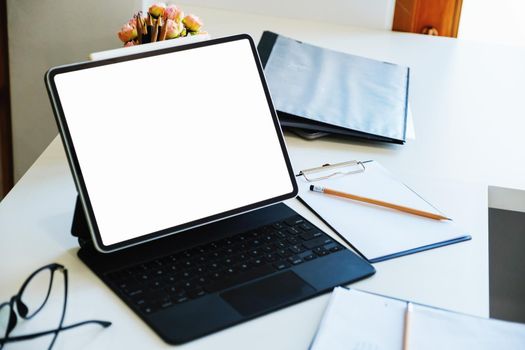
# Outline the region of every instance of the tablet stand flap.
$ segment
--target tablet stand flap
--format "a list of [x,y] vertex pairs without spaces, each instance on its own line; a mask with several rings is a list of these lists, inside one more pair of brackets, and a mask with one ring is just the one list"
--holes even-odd
[[82,208],[78,195],[77,195],[74,212],[72,224],[71,229],[71,234],[78,238],[79,243],[80,247],[90,246],[91,247],[93,246],[92,239],[90,235],[85,214]]

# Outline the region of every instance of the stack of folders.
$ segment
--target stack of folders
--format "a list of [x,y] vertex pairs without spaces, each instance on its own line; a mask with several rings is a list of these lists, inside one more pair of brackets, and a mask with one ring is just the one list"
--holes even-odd
[[270,32],[265,31],[258,45],[258,50],[264,69],[270,92],[282,126],[289,128],[308,138],[329,134],[403,144],[407,135],[409,67],[399,65],[326,49],[305,43]]
[[469,349],[484,350],[501,349],[512,350],[525,349],[525,324],[515,323],[472,316],[356,290],[337,287],[332,294],[324,315],[311,345],[310,350],[337,350],[341,349],[366,350],[406,350],[410,349],[439,350],[460,350]]

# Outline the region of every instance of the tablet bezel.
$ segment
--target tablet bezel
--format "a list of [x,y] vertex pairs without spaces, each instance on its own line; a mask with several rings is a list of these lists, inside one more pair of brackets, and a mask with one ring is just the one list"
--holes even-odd
[[[286,147],[283,135],[264,75],[263,70],[253,39],[246,33],[232,36],[152,51],[144,52],[131,55],[55,67],[48,70],[45,75],[46,86],[68,161],[85,215],[93,243],[97,250],[104,253],[112,252],[132,246],[171,235],[246,212],[283,201],[296,196],[298,192],[298,188]],[[292,187],[292,191],[269,199],[240,207],[168,228],[109,245],[104,244],[99,230],[91,203],[88,190],[86,186],[65,117],[55,83],[55,77],[60,74],[142,58],[198,48],[205,46],[217,45],[240,40],[248,40],[260,78],[285,162]]]

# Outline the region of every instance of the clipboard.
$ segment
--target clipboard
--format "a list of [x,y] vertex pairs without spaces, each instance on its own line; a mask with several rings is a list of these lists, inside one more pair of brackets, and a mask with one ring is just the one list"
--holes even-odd
[[334,164],[325,164],[319,167],[302,170],[296,175],[299,188],[298,200],[311,211],[362,257],[371,263],[383,261],[464,241],[470,240],[471,236],[466,233],[452,221],[448,222],[429,219],[382,207],[310,191],[310,185],[315,184],[366,197],[378,199],[438,214],[445,215],[442,212],[394,176],[377,162],[372,160],[364,161],[353,160]]

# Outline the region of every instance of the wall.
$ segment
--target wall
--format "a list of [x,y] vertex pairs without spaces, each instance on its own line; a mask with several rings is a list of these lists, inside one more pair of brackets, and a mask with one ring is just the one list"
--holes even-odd
[[497,43],[511,45],[525,46],[525,26],[523,25],[525,21],[525,1],[521,0],[501,0],[497,1],[487,0],[463,0],[463,4],[459,28],[458,38],[493,43]]
[[[392,25],[393,15],[395,0],[326,0],[322,1],[288,0],[273,0],[257,1],[235,0],[165,0],[166,2],[180,4],[182,8],[184,4],[246,12],[288,18],[313,20],[330,22],[339,24],[378,29],[383,29],[390,30]],[[145,6],[156,1],[154,0],[143,0]]]
[[120,46],[116,33],[122,25],[130,18],[134,11],[140,9],[142,4],[140,0],[113,0],[109,1],[95,0],[86,1],[74,0],[8,0],[7,4],[10,65],[12,122],[13,138],[15,182],[19,179],[42,152],[52,139],[58,134],[43,81],[44,74],[48,68],[56,65],[85,60],[90,52],[114,48]]

